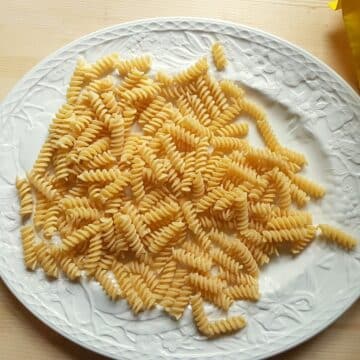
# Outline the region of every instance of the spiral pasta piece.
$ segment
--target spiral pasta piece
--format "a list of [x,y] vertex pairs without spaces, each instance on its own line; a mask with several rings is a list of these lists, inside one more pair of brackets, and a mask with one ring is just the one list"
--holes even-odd
[[281,209],[285,209],[289,207],[291,203],[290,186],[289,180],[284,175],[284,174],[280,172],[276,172],[274,181],[276,186],[278,190],[278,205]]
[[136,206],[135,206],[130,202],[126,202],[123,207],[123,209],[124,213],[128,215],[130,218],[135,227],[137,233],[142,237],[146,236],[147,234],[151,232],[151,230],[147,225],[142,215],[138,210]]
[[126,299],[130,307],[135,314],[139,313],[139,312],[145,308],[143,302],[133,287],[133,282],[132,284],[133,277],[127,272],[122,264],[118,262],[114,266],[112,270],[119,285],[122,294]]
[[185,224],[181,221],[175,221],[167,225],[152,233],[148,236],[149,238],[148,242],[149,244],[149,251],[154,254],[159,253],[163,249],[176,240],[178,236],[182,236],[180,235],[185,233]]
[[124,187],[128,185],[131,180],[130,180],[129,176],[125,175],[126,174],[121,174],[117,179],[103,188],[99,193],[99,198],[104,202],[114,197],[115,196],[124,189]]
[[188,193],[191,191],[191,187],[195,173],[195,156],[194,152],[189,152],[185,158],[185,166],[184,171],[181,182],[181,188],[182,192]]
[[212,46],[211,50],[212,52],[213,59],[216,67],[218,71],[224,70],[227,64],[227,60],[225,55],[225,51],[223,46],[221,43],[217,42],[215,42]]
[[291,228],[293,229],[271,230],[267,230],[263,231],[263,236],[266,242],[267,241],[271,242],[296,241],[300,241],[306,237],[307,233],[307,232],[306,228]]
[[203,78],[216,105],[219,109],[220,111],[224,111],[229,105],[225,95],[222,90],[219,84],[213,77],[209,76],[209,74],[204,74]]
[[104,152],[96,155],[93,159],[88,162],[85,163],[87,169],[96,169],[100,167],[105,168],[110,168],[116,165],[117,160],[110,151],[106,151]]
[[140,202],[138,207],[141,213],[144,213],[152,208],[156,204],[161,200],[162,200],[169,194],[162,189],[157,188],[148,192]]
[[318,226],[320,229],[322,234],[324,235],[325,239],[329,240],[333,242],[347,250],[349,250],[353,249],[356,245],[356,241],[353,237],[338,229],[330,225],[324,224],[319,224]]
[[30,270],[34,270],[37,266],[37,251],[35,243],[35,233],[33,228],[30,224],[25,226],[21,227],[20,232],[22,241],[24,256],[24,260],[26,267]]
[[60,268],[66,275],[70,280],[76,280],[80,277],[81,273],[81,271],[74,261],[69,257],[65,256],[60,258],[59,262],[59,266]]
[[84,260],[83,266],[89,275],[93,274],[95,271],[102,255],[102,251],[103,247],[102,242],[101,233],[99,232],[89,240],[89,244],[86,256]]
[[187,201],[189,202],[184,202],[181,207],[187,225],[191,232],[193,232],[196,237],[196,241],[206,250],[209,248],[210,244],[210,240],[208,236],[202,227],[200,222],[198,218],[197,217],[196,212],[191,202]]
[[201,175],[201,173],[197,172],[193,178],[192,184],[192,188],[193,194],[194,199],[199,199],[203,197],[205,193],[205,186],[203,178]]
[[167,134],[165,136],[165,134],[160,137],[163,146],[171,163],[175,170],[183,174],[185,166],[185,163],[178,150],[177,150],[175,145],[171,137],[171,135]]
[[234,208],[236,216],[237,230],[238,231],[240,232],[247,229],[248,227],[248,210],[247,197],[245,193],[238,193],[235,199],[234,200]]
[[207,127],[203,125],[195,118],[190,116],[187,116],[182,119],[180,126],[187,130],[192,132],[193,133],[198,136],[211,137],[212,133],[210,129]]
[[253,276],[257,276],[259,271],[257,264],[250,249],[243,243],[241,241],[237,241],[232,243],[227,247],[226,246],[225,251],[231,254],[238,261],[242,264],[243,264],[243,269],[248,273]]
[[237,261],[227,254],[220,249],[213,249],[209,252],[215,262],[223,268],[231,272],[236,273],[240,272],[243,267],[243,265],[237,262]]
[[43,175],[44,174],[52,159],[54,154],[54,146],[52,142],[48,141],[46,142],[45,142],[41,149],[33,167],[32,172],[35,174]]
[[134,288],[142,302],[143,302],[143,309],[146,310],[153,308],[156,302],[156,298],[154,295],[147,286],[144,280],[141,276],[137,275],[133,275],[134,283]]
[[229,287],[225,290],[226,295],[235,300],[252,300],[254,301],[259,299],[260,295],[258,289],[258,287],[253,285],[250,286],[246,285],[237,285]]
[[119,72],[122,76],[124,76],[128,75],[131,70],[136,69],[144,73],[145,73],[150,70],[151,64],[151,58],[149,55],[145,55],[139,57],[127,60],[124,60],[117,62],[116,67]]
[[241,189],[237,188],[232,189],[234,190],[228,190],[224,192],[222,198],[218,199],[215,203],[214,206],[214,210],[219,211],[224,211],[232,206],[237,198],[242,195],[244,195],[244,194]]
[[195,160],[195,170],[200,173],[203,173],[205,170],[209,156],[209,142],[207,138],[203,138],[201,139],[200,139],[196,149]]
[[67,135],[64,135],[60,138],[54,142],[54,146],[58,148],[64,149],[64,150],[72,148],[75,142],[75,140],[74,136],[70,134],[65,134]]
[[43,234],[45,238],[51,238],[52,235],[58,230],[58,226],[57,226],[59,214],[60,211],[58,205],[54,205],[49,207],[49,208],[44,216]]
[[186,94],[184,100],[185,103],[188,108],[187,113],[186,115],[190,115],[193,116],[198,119],[200,123],[204,126],[209,126],[211,122],[211,117],[207,110],[207,109],[201,100],[197,95],[194,95]]
[[317,229],[315,226],[309,225],[305,228],[307,228],[307,234],[305,238],[304,239],[297,242],[291,244],[291,251],[293,254],[297,254],[304,250],[311,242],[315,237],[316,235]]
[[249,127],[247,123],[233,123],[235,124],[230,124],[225,126],[221,128],[216,131],[216,135],[224,136],[229,137],[243,137],[247,135],[249,130]]
[[58,112],[56,114],[49,127],[49,134],[48,141],[46,141],[44,145],[47,143],[53,143],[64,135],[69,132],[71,122],[74,118],[74,106],[70,104],[66,103],[66,104],[62,105]]
[[190,285],[195,289],[199,291],[210,292],[208,293],[218,294],[221,292],[224,287],[224,282],[223,282],[215,277],[209,277],[196,273],[189,273],[188,280]]
[[136,157],[133,161],[131,170],[129,178],[130,178],[130,183],[133,195],[137,202],[141,201],[145,194],[145,192],[143,180],[143,169],[145,164],[143,160],[139,157]]
[[131,103],[139,102],[143,102],[146,100],[155,98],[159,93],[160,91],[160,87],[156,84],[152,84],[150,85],[145,85],[128,90],[123,93],[123,96],[125,100]]
[[303,227],[307,225],[311,224],[312,221],[311,214],[307,212],[303,212],[302,214],[279,217],[275,217],[272,219],[267,223],[267,227],[270,229],[278,230],[283,229],[288,229],[296,227]]
[[128,269],[130,273],[135,274],[141,275],[141,276],[145,283],[148,288],[152,291],[154,291],[157,286],[159,282],[159,280],[156,273],[147,265],[143,263],[137,261],[133,261],[126,264],[127,271]]
[[177,320],[179,320],[182,316],[187,306],[190,302],[190,299],[192,292],[191,288],[188,286],[183,286],[181,292],[179,293],[174,301],[168,309],[166,309],[168,313],[172,316]]
[[242,150],[246,149],[248,147],[246,142],[244,140],[233,137],[213,136],[210,141],[211,144],[215,149],[225,151]]
[[182,85],[195,80],[207,71],[208,67],[208,64],[206,58],[202,58],[197,62],[186,70],[185,70],[174,76],[174,81]]
[[285,174],[289,173],[291,170],[289,163],[284,160],[279,154],[275,153],[268,149],[264,149],[248,148],[246,152],[246,162],[251,166],[257,169],[267,169],[272,170],[277,167],[281,171]]
[[[99,120],[93,120],[84,130],[79,136],[76,140],[75,144],[74,145],[74,149],[78,150],[79,151],[83,148],[85,148],[89,146],[96,138],[99,135],[103,128],[103,122]],[[103,115],[101,114],[102,118],[105,114]]]
[[115,300],[119,298],[121,295],[121,291],[118,285],[110,276],[109,272],[105,270],[100,269],[95,272],[95,278],[99,283],[104,290],[106,294],[110,297],[111,300]]
[[102,153],[108,150],[110,146],[110,138],[108,137],[102,137],[90,145],[81,149],[78,154],[78,158],[79,160],[88,161],[92,159],[97,155]]
[[146,124],[144,124],[143,129],[144,134],[153,136],[154,135],[161,129],[163,128],[164,124],[165,124],[170,121],[173,115],[173,109],[171,105],[167,104],[164,107],[152,117],[150,118]]
[[78,177],[81,181],[86,182],[92,183],[95,182],[112,182],[122,175],[122,171],[116,168],[112,168],[110,169],[105,169],[87,170],[83,171]]
[[100,94],[104,92],[114,91],[114,83],[111,76],[107,76],[103,78],[90,80],[90,82],[84,88],[79,97],[78,102],[78,103],[82,104],[87,101],[85,100],[87,97],[87,92],[90,91]]
[[213,131],[230,124],[236,120],[240,114],[241,112],[241,108],[238,103],[239,102],[235,102],[235,103],[226,107],[217,119],[214,119],[209,127]]
[[303,207],[310,201],[310,197],[302,190],[296,185],[295,184],[291,184],[290,187],[290,191],[291,199],[296,203],[298,207],[302,208]]
[[194,254],[190,252],[188,252],[184,249],[173,249],[172,254],[173,254],[173,258],[180,263],[193,269],[200,272],[205,272],[205,273],[209,271],[212,265],[211,258],[210,258],[205,255],[201,256],[197,256]]
[[229,285],[238,285],[253,286],[258,284],[256,283],[258,283],[256,278],[246,273],[241,273],[235,274],[228,271],[221,270],[219,274],[219,278],[226,281]]
[[249,167],[245,165],[239,165],[233,161],[228,161],[227,159],[226,163],[228,164],[227,170],[227,174],[231,179],[237,181],[234,179],[242,180],[242,185],[243,185],[247,182],[248,182],[257,186],[262,186],[262,182],[263,180],[257,175],[256,171]]
[[142,243],[137,233],[134,225],[131,220],[130,216],[125,214],[121,215],[122,214],[114,214],[114,223],[117,228],[122,232],[131,249],[133,250],[137,257],[141,257],[147,253],[147,252]]
[[148,105],[140,114],[138,120],[139,124],[142,126],[149,123],[158,113],[162,111],[166,103],[166,99],[160,95],[151,100],[151,101]]
[[170,219],[172,219],[179,213],[180,209],[179,205],[175,202],[169,199],[165,199],[159,203],[158,204],[155,208],[143,214],[144,221],[150,226],[157,224],[161,224],[165,219],[165,221]]
[[323,197],[325,193],[325,189],[321,186],[313,182],[298,174],[295,174],[291,179],[292,182],[307,194],[314,198],[319,198]]
[[265,202],[266,203],[260,202],[255,203],[257,204],[250,203],[249,206],[250,216],[256,221],[266,222],[271,216],[273,205]]
[[113,71],[115,66],[118,62],[119,61],[118,56],[116,53],[112,53],[114,54],[107,55],[98,60],[91,66],[89,70],[86,74],[90,79],[96,79],[104,76],[112,72]]
[[167,177],[163,164],[157,159],[155,154],[153,150],[150,148],[144,145],[143,145],[139,147],[139,153],[143,160],[149,165],[158,181],[164,181]]
[[115,91],[107,91],[101,93],[100,96],[103,102],[103,103],[107,110],[109,114],[114,115],[119,115],[122,107],[120,106],[118,101],[114,92]]
[[243,328],[246,324],[246,323],[245,319],[241,316],[233,316],[226,319],[223,319],[219,320],[209,323],[207,331],[207,335],[211,337],[214,336],[218,336],[225,333],[230,333],[236,331]]
[[185,151],[189,151],[194,150],[197,146],[199,142],[199,138],[185,129],[180,126],[173,124],[168,124],[164,125],[164,130],[171,135],[174,141],[178,147],[181,147],[185,149]]
[[[293,163],[301,167],[307,163],[306,157],[302,154],[286,148],[281,146],[276,149],[276,151]],[[322,187],[321,189],[321,193],[325,191]]]
[[69,219],[70,222],[83,221],[83,220],[88,221],[94,221],[99,218],[100,213],[97,209],[86,207],[76,207],[69,209],[66,211],[66,215]]
[[38,174],[31,172],[33,173],[28,174],[28,178],[30,183],[32,184],[34,188],[49,200],[54,200],[59,199],[60,195],[59,193],[48,180],[44,179],[40,174]]
[[207,81],[206,77],[200,77],[196,82],[195,86],[199,97],[203,104],[207,112],[212,120],[217,118],[221,114],[221,110],[216,102],[216,100],[211,92],[211,89],[208,82]]
[[67,252],[75,247],[80,244],[89,240],[89,239],[100,231],[100,226],[97,224],[93,223],[93,224],[86,225],[74,231],[72,234],[67,237],[63,239],[61,247],[64,252]]
[[88,198],[83,196],[84,197],[79,197],[75,196],[67,195],[59,201],[59,206],[65,209],[68,209],[76,207],[83,207],[87,208],[91,207],[90,202]]
[[110,140],[111,138],[110,149],[111,153],[116,157],[119,157],[122,153],[124,144],[125,126],[124,120],[122,116],[118,114],[114,115],[116,116],[110,118],[108,127],[110,132]]
[[190,301],[191,303],[193,317],[196,325],[200,332],[208,336],[210,333],[208,329],[209,325],[209,322],[207,317],[206,316],[204,308],[202,299],[200,294],[195,294],[197,295],[192,296]]
[[[171,259],[171,250],[166,250],[157,255],[156,260],[158,264],[161,264],[161,269],[160,274],[159,281],[154,291],[155,294],[158,300],[162,300],[169,289],[174,278],[176,273],[177,265],[175,261]],[[168,259],[170,255],[170,260]]]
[[235,84],[236,83],[230,80],[222,80],[221,79],[220,84],[221,89],[226,96],[230,98],[234,98],[236,99],[244,97],[245,93],[245,91],[241,88]]
[[179,268],[177,268],[175,272],[171,283],[164,294],[163,298],[161,300],[160,304],[164,307],[165,311],[169,310],[171,308],[180,292],[180,289],[185,286],[188,286],[184,283],[186,283],[187,270]]
[[37,245],[37,260],[42,267],[47,276],[55,278],[58,278],[59,274],[59,271],[58,266],[55,259],[51,253],[50,252],[48,248],[44,243],[41,243]]
[[86,63],[83,59],[79,59],[77,62],[74,72],[70,80],[66,95],[69,104],[73,104],[77,102],[78,98],[83,87],[85,82],[86,76]]
[[33,208],[33,204],[32,193],[31,188],[29,182],[25,179],[16,178],[16,188],[17,188],[20,201],[20,215],[24,217],[32,214]]

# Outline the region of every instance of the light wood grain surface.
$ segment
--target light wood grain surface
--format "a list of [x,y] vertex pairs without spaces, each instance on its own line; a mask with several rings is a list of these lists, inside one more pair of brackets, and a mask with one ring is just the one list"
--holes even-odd
[[[338,72],[351,86],[356,87],[356,79],[340,13],[331,12],[327,7],[327,0],[182,0],[178,1],[164,0],[126,0],[83,1],[63,0],[56,1],[34,0],[0,0],[0,101],[4,97],[16,82],[29,70],[44,57],[69,42],[88,33],[110,25],[147,17],[170,16],[191,16],[219,18],[255,27],[279,36],[307,50]],[[26,358],[31,359],[104,359],[94,354],[68,341],[44,325],[27,311],[0,281],[0,358],[9,360]],[[303,360],[308,359],[356,360],[360,358],[360,307],[358,302],[330,327],[314,338],[296,348],[276,357],[276,359]]]

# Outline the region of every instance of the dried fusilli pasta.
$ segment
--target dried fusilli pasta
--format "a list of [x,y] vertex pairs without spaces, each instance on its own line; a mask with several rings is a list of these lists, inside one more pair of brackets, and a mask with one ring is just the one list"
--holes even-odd
[[[154,78],[150,73],[151,57],[147,55],[125,60],[116,54],[109,54],[91,65],[80,59],[76,66],[66,95],[66,102],[55,115],[49,129],[49,134],[27,179],[16,179],[20,203],[20,213],[25,223],[20,230],[26,267],[31,270],[41,267],[48,276],[56,278],[61,272],[71,280],[78,280],[85,276],[98,282],[110,299],[127,301],[134,314],[160,306],[172,317],[180,319],[190,304],[196,326],[203,335],[211,337],[239,330],[247,324],[241,315],[209,322],[204,309],[205,301],[227,312],[236,300],[256,301],[260,298],[259,275],[262,266],[285,251],[296,255],[312,243],[319,228],[323,237],[349,250],[356,246],[355,238],[326,224],[314,225],[310,213],[292,207],[303,207],[313,198],[322,198],[326,189],[299,174],[307,162],[303,155],[282,145],[277,137],[263,109],[249,100],[244,90],[235,82],[224,79],[218,81],[209,75],[207,58],[202,58],[188,68],[174,75],[158,72]],[[216,69],[223,70],[227,63],[222,45],[216,42],[211,49]],[[265,146],[256,148],[246,137],[250,131],[249,120],[254,122]]]
[[226,67],[227,63],[227,58],[226,60],[225,52],[224,48],[222,44],[218,42],[217,42],[213,44],[211,49],[213,57],[214,62],[217,69],[218,70],[222,70]]

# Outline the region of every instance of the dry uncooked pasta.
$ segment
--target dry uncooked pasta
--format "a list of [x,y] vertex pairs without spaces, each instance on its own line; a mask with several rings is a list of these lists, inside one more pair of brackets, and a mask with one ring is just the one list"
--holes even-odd
[[[153,79],[147,74],[151,66],[151,57],[146,55],[133,59],[122,59],[118,54],[110,54],[91,65],[82,60],[78,62],[70,82],[65,103],[55,116],[49,129],[49,134],[27,179],[16,179],[20,202],[20,213],[25,223],[21,230],[25,265],[31,271],[40,266],[49,277],[58,277],[61,273],[73,281],[85,276],[97,281],[112,300],[124,299],[135,314],[159,306],[176,319],[181,318],[186,308],[191,305],[195,324],[203,335],[211,337],[239,330],[247,324],[242,314],[209,322],[203,304],[207,302],[227,311],[235,300],[257,301],[260,297],[258,278],[261,267],[282,252],[299,253],[312,242],[319,228],[324,237],[348,250],[356,245],[355,239],[341,231],[328,225],[314,226],[309,212],[296,209],[305,205],[311,198],[321,198],[325,193],[324,188],[299,174],[307,162],[304,156],[281,145],[262,109],[246,99],[245,91],[230,80],[217,81],[209,74],[207,58],[202,58],[193,65],[173,76],[159,72]],[[249,131],[248,123],[237,121],[244,114],[251,117],[264,141],[264,147],[256,148],[245,138]],[[211,49],[216,68],[222,70],[227,63],[222,45],[216,42]]]
[[222,44],[218,42],[217,42],[212,45],[212,49],[211,47],[214,63],[215,65],[218,70],[222,70],[226,67],[227,63],[227,58],[226,60],[225,52],[224,48]]

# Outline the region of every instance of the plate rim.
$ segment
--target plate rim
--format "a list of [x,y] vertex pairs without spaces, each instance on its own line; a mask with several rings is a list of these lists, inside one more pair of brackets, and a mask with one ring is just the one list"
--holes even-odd
[[[323,68],[344,87],[349,94],[360,100],[360,96],[351,85],[340,76],[335,70],[303,48],[281,37],[257,28],[239,23],[215,18],[201,17],[174,16],[170,17],[155,17],[138,19],[108,26],[86,34],[72,41],[67,43],[58,49],[52,52],[41,60],[23,75],[11,88],[0,103],[0,115],[4,105],[16,90],[40,68],[47,62],[65,50],[85,40],[100,34],[114,30],[148,23],[155,23],[188,22],[226,25],[250,31],[284,44],[288,47],[292,48]],[[23,299],[14,288],[11,283],[2,273],[0,266],[0,277],[4,283],[17,300],[38,319],[53,330],[72,342],[77,344],[86,349],[107,357],[113,358],[112,355],[107,354],[106,350],[101,350],[92,346],[89,342],[84,342],[67,334],[61,329],[49,321],[39,312],[31,306],[25,303]],[[269,352],[266,357],[277,355],[289,350],[299,345],[312,338],[323,331],[330,326],[348,310],[351,306],[355,304],[360,297],[360,288],[357,295],[342,304],[341,309],[332,315],[328,321],[322,322],[320,327],[314,327],[301,338],[296,338],[285,346]],[[218,30],[213,32],[221,34]],[[260,359],[260,357],[256,357],[253,359]]]
[[72,41],[68,42],[58,49],[53,51],[48,55],[43,58],[25,73],[11,88],[0,103],[0,108],[7,100],[13,91],[17,88],[34,72],[50,59],[59,53],[77,43],[101,33],[128,26],[151,22],[169,22],[173,21],[177,22],[190,21],[205,23],[215,23],[234,26],[232,27],[239,27],[269,37],[286,44],[286,45],[295,49],[300,53],[302,53],[311,59],[311,60],[320,65],[329,72],[351,92],[354,97],[358,97],[360,100],[360,93],[358,94],[353,87],[332,68],[322,60],[318,58],[307,50],[279,36],[258,28],[231,21],[214,18],[204,17],[178,16],[171,16],[169,17],[159,17],[143,18],[124,22],[108,26],[94,31],[81,36]]

